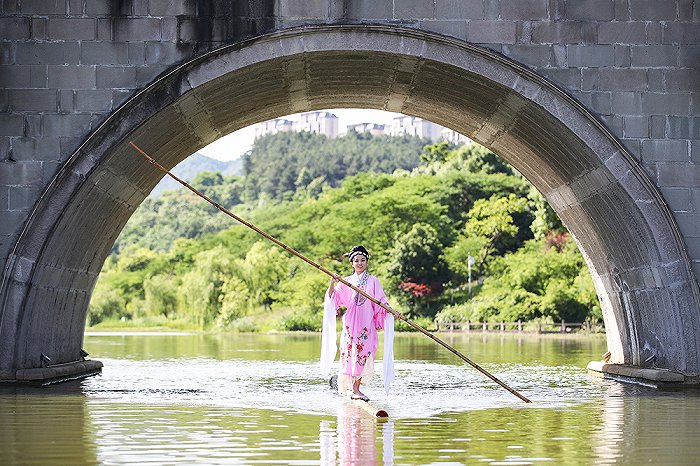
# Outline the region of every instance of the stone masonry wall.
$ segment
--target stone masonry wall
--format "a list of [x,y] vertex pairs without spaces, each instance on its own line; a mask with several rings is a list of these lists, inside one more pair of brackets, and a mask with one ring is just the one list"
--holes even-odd
[[491,48],[545,76],[569,92],[599,118],[629,149],[660,189],[676,219],[684,237],[696,276],[700,276],[700,19],[700,6],[693,0],[255,0],[230,2],[219,0],[2,0],[0,23],[0,270],[38,197],[67,158],[108,115],[132,95],[178,63],[222,45],[281,28],[318,24],[355,23],[382,23],[428,30]]

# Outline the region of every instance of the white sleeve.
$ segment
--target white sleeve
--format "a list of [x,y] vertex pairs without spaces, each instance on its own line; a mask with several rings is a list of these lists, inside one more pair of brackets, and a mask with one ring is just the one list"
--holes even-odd
[[329,297],[327,291],[324,294],[324,309],[322,331],[321,354],[320,360],[321,374],[327,377],[330,373],[330,367],[335,358],[337,350],[336,341],[336,312],[333,300]]
[[385,392],[388,396],[390,386],[395,377],[394,368],[393,348],[394,344],[394,316],[389,312],[387,312],[385,317],[384,328],[384,340],[383,363],[383,379]]

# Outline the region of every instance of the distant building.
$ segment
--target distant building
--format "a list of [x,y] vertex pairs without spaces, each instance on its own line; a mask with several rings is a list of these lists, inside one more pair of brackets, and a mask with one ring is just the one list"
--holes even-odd
[[448,128],[442,128],[441,135],[441,139],[455,145],[466,144],[472,144],[473,142],[471,139],[464,135]]
[[366,132],[372,134],[373,136],[377,136],[386,134],[386,125],[379,124],[373,123],[359,123],[357,124],[347,125],[347,132],[354,131],[361,133]]
[[298,124],[298,131],[306,131],[324,135],[330,138],[336,138],[338,135],[338,120],[337,116],[329,112],[309,112],[300,114],[300,120]]
[[401,116],[393,118],[393,123],[391,127],[391,134],[395,136],[403,136],[401,135],[415,136],[435,142],[440,140],[443,127],[424,119],[412,116]]
[[293,121],[284,119],[274,119],[259,123],[255,128],[255,137],[256,139],[265,135],[270,134],[275,134],[281,132],[287,132],[295,130]]
[[258,138],[268,134],[275,134],[279,132],[298,131],[306,131],[324,135],[330,138],[336,138],[338,135],[338,120],[337,116],[329,112],[309,112],[301,114],[298,122],[285,119],[274,119],[259,123],[255,129],[255,137]]
[[[355,131],[359,133],[368,132],[374,136],[385,135],[401,136],[405,135],[414,136],[436,142],[444,140],[456,145],[463,144],[468,144],[472,142],[469,138],[457,132],[418,117],[410,116],[401,116],[393,119],[393,124],[388,125],[373,123],[362,123],[347,125],[347,131]],[[336,138],[339,134],[338,128],[339,120],[333,113],[322,111],[301,113],[298,122],[282,118],[274,119],[259,123],[255,128],[255,137],[258,138],[268,134],[275,134],[280,132],[305,131],[324,135],[330,138]]]

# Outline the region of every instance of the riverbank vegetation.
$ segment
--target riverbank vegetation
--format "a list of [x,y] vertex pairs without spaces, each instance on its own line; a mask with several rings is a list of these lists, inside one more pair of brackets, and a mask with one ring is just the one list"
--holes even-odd
[[[380,136],[353,133],[334,140],[310,133],[282,133],[259,138],[243,161],[243,176],[225,176],[217,172],[201,172],[191,183],[207,195],[311,259],[342,275],[352,272],[342,254],[355,244],[364,244],[371,252],[370,271],[380,278],[394,307],[428,328],[435,322],[598,321],[603,320],[590,275],[575,243],[539,193],[523,177],[489,151],[478,145],[452,147],[446,143],[429,144],[417,138]],[[101,327],[164,327],[252,331],[281,330],[319,330],[323,295],[328,283],[327,277],[221,213],[187,190],[179,189],[146,200],[130,219],[102,270],[91,300],[88,325]]]

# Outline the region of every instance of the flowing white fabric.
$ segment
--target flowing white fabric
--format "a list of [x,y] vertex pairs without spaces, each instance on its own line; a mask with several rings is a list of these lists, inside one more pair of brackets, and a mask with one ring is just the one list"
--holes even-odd
[[385,392],[388,396],[390,386],[395,377],[393,352],[394,334],[394,317],[391,313],[387,312],[385,317],[384,326],[384,340],[383,363],[383,379]]
[[322,375],[326,377],[330,374],[330,368],[335,358],[337,351],[337,346],[336,342],[337,338],[336,325],[336,310],[332,301],[327,292],[324,295],[324,308],[322,332],[321,353],[320,363]]

